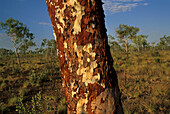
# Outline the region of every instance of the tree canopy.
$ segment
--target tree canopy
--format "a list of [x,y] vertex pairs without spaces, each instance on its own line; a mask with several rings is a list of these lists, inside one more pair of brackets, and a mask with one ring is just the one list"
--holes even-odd
[[21,22],[10,17],[9,19],[8,19],[4,22],[0,22],[0,26],[2,30],[4,30],[6,34],[10,37],[13,44],[14,50],[15,48],[15,53],[17,58],[18,64],[20,64],[19,60],[18,49],[24,50],[25,51],[27,50],[29,46],[33,46],[36,44],[31,41],[34,39],[34,36],[32,32],[31,34],[27,26]]

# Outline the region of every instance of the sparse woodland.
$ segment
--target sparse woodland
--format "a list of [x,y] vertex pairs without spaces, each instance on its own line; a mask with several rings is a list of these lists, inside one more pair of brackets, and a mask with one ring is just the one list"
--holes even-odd
[[[65,99],[63,96],[61,88],[61,80],[59,66],[56,49],[51,46],[43,46],[32,50],[28,51],[24,54],[20,52],[20,57],[21,65],[19,68],[14,52],[11,50],[0,48],[0,100],[1,102],[0,107],[1,113],[17,113],[30,112],[34,113],[51,112],[56,112],[61,113],[66,112],[66,108]],[[114,61],[114,67],[118,75],[119,86],[122,93],[121,97],[124,110],[125,114],[134,113],[169,113],[169,87],[170,65],[170,57],[169,44],[163,45],[162,40],[155,45],[151,45],[155,43],[148,44],[138,52],[136,47],[130,44],[129,49],[129,55],[127,60],[126,52],[123,47],[115,40],[110,41],[111,51]],[[43,39],[42,44],[43,44],[44,40]]]
[[[113,66],[117,72],[120,90],[122,95],[121,94],[121,99],[125,114],[136,113],[170,113],[169,106],[169,99],[170,93],[169,94],[170,59],[170,48],[169,46],[170,36],[163,36],[158,43],[152,42],[148,42],[147,39],[148,36],[144,35],[136,35],[137,32],[130,36],[128,34],[121,34],[120,28],[122,25],[120,25],[117,30],[117,36],[114,37],[108,34],[109,39],[110,49],[114,61]],[[66,102],[61,89],[62,87],[62,83],[57,53],[56,45],[54,40],[43,39],[40,47],[35,47],[31,50],[27,44],[28,48],[24,50],[26,48],[19,48],[18,52],[20,59],[20,64],[18,64],[16,55],[13,50],[1,48],[0,51],[0,113],[9,114],[9,113],[13,114],[18,113],[22,114],[25,113],[66,113]],[[123,25],[127,27],[134,28],[131,26]]]

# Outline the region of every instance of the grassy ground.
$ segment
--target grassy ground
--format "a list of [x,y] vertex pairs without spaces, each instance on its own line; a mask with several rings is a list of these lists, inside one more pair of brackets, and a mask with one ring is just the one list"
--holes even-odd
[[[18,67],[16,63],[15,58],[11,57],[5,57],[0,59],[0,113],[12,113],[10,114],[19,113],[49,113],[64,113],[66,110],[65,99],[63,96],[61,89],[61,81],[59,69],[58,62],[56,57],[51,57],[47,58],[42,55],[38,55],[34,56],[27,55],[21,58],[21,68]],[[170,112],[169,107],[169,100],[170,92],[169,94],[170,59],[170,51],[155,51],[151,52],[147,51],[139,54],[135,52],[129,54],[129,58],[130,59],[126,60],[126,55],[122,53],[118,52],[112,52],[114,61],[114,67],[116,70],[118,75],[119,85],[122,92],[122,101],[125,113],[127,114],[134,113],[166,113]]]
[[169,81],[170,71],[170,52],[168,51],[157,51],[152,52],[148,52],[137,54],[139,53],[132,53],[129,55],[129,59],[126,61],[125,53],[124,56],[120,53],[112,53],[114,56],[114,67],[116,70],[118,74],[119,85],[122,92],[122,101],[125,113],[127,114],[134,113],[169,113],[170,111],[169,106],[170,108],[170,100],[169,102],[170,94],[169,90],[170,84],[170,79]]
[[15,58],[11,58],[7,57],[6,58],[2,58],[0,62],[0,94],[0,113],[10,113],[12,114],[17,113],[16,110],[21,113],[30,113],[28,112],[34,113],[59,112],[57,113],[64,111],[66,106],[65,103],[65,99],[62,94],[61,89],[61,80],[57,58],[46,58],[42,56],[30,56],[28,55],[21,59],[22,64],[20,69],[15,62]]

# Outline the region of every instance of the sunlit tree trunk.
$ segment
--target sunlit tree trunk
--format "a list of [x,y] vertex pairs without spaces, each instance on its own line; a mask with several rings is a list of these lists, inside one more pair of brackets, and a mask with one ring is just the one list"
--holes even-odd
[[126,39],[125,42],[125,49],[127,57],[126,60],[128,60],[128,52],[129,54],[128,49],[128,39]]
[[16,46],[14,46],[16,58],[17,58],[17,62],[19,66],[21,66],[19,57],[18,52]]
[[139,44],[137,44],[137,48],[138,52],[140,52],[140,48]]
[[64,92],[66,97],[67,103],[67,113],[70,114],[76,113],[77,114],[87,113],[102,114],[123,113],[123,110],[120,99],[120,89],[119,91],[117,76],[113,67],[113,60],[110,53],[110,48],[108,42],[104,21],[104,15],[101,0],[46,0],[49,13],[52,22],[54,33],[56,39],[58,51],[58,55],[63,83]]

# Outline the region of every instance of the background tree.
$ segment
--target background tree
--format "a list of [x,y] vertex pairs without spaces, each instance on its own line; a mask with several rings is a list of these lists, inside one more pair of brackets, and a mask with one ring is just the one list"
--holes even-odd
[[154,48],[155,46],[155,42],[151,42],[151,47]]
[[29,40],[33,40],[34,36],[33,37],[33,33],[30,33],[29,30],[26,25],[20,22],[19,21],[12,18],[10,18],[4,22],[0,22],[0,25],[1,29],[5,30],[6,34],[10,37],[13,44],[13,46],[15,50],[15,56],[16,54],[18,64],[20,65],[20,61],[18,53],[18,49],[23,45],[24,45],[24,41],[27,39],[28,40],[27,43]]
[[137,50],[136,46],[133,44],[129,44],[128,48],[129,52],[136,52]]
[[47,43],[47,39],[43,39],[43,40],[41,44],[42,47],[44,47],[48,44],[45,43]]
[[[47,47],[47,42],[48,40],[47,39],[43,39],[43,40],[41,44],[42,49],[43,47]],[[47,49],[43,49],[43,52],[46,58],[47,58]]]
[[111,48],[112,51],[121,51],[122,49],[118,42],[116,40],[115,42],[115,38],[111,35],[108,35],[109,40],[109,44]]
[[66,96],[67,106],[67,113],[75,113],[79,114],[86,113],[106,114],[117,113],[123,113],[122,106],[120,100],[120,89],[119,91],[117,76],[113,67],[113,60],[111,56],[110,49],[108,42],[104,21],[104,15],[101,0],[82,0],[52,1],[46,0],[47,5],[49,13],[52,23],[58,49],[58,57],[60,64],[64,92]]
[[54,53],[55,55],[56,51],[56,41],[52,39],[51,40],[43,39],[43,42],[41,43],[41,47],[47,47],[44,51],[44,52],[47,58],[47,54],[48,56],[50,54],[52,57]]
[[29,48],[29,47],[34,46],[36,46],[35,42],[33,42],[33,40],[24,39],[22,44],[19,48],[20,52],[21,53],[25,54],[26,52]]
[[52,39],[47,41],[48,50],[50,50],[51,56],[51,57],[55,55],[52,54],[55,54],[56,50],[56,41]]
[[9,56],[13,54],[13,51],[8,49],[2,48],[0,48],[0,57]]
[[40,54],[41,54],[45,51],[44,50],[41,46],[37,52]]
[[126,47],[125,48],[126,53],[127,55],[127,59],[128,57],[128,52],[129,40],[133,38],[135,36],[137,36],[135,35],[139,32],[139,28],[135,27],[122,24],[120,24],[118,28],[116,30],[116,34],[119,39],[119,42],[123,44],[122,46]]
[[133,37],[132,36],[132,41],[135,45],[139,53],[140,51],[140,49],[145,47],[146,43],[147,45],[147,40],[145,39],[149,36],[143,35],[137,35]]
[[161,39],[160,37],[160,41],[157,45],[157,47],[163,50],[168,49],[169,49],[170,43],[170,36],[167,37],[165,34]]

